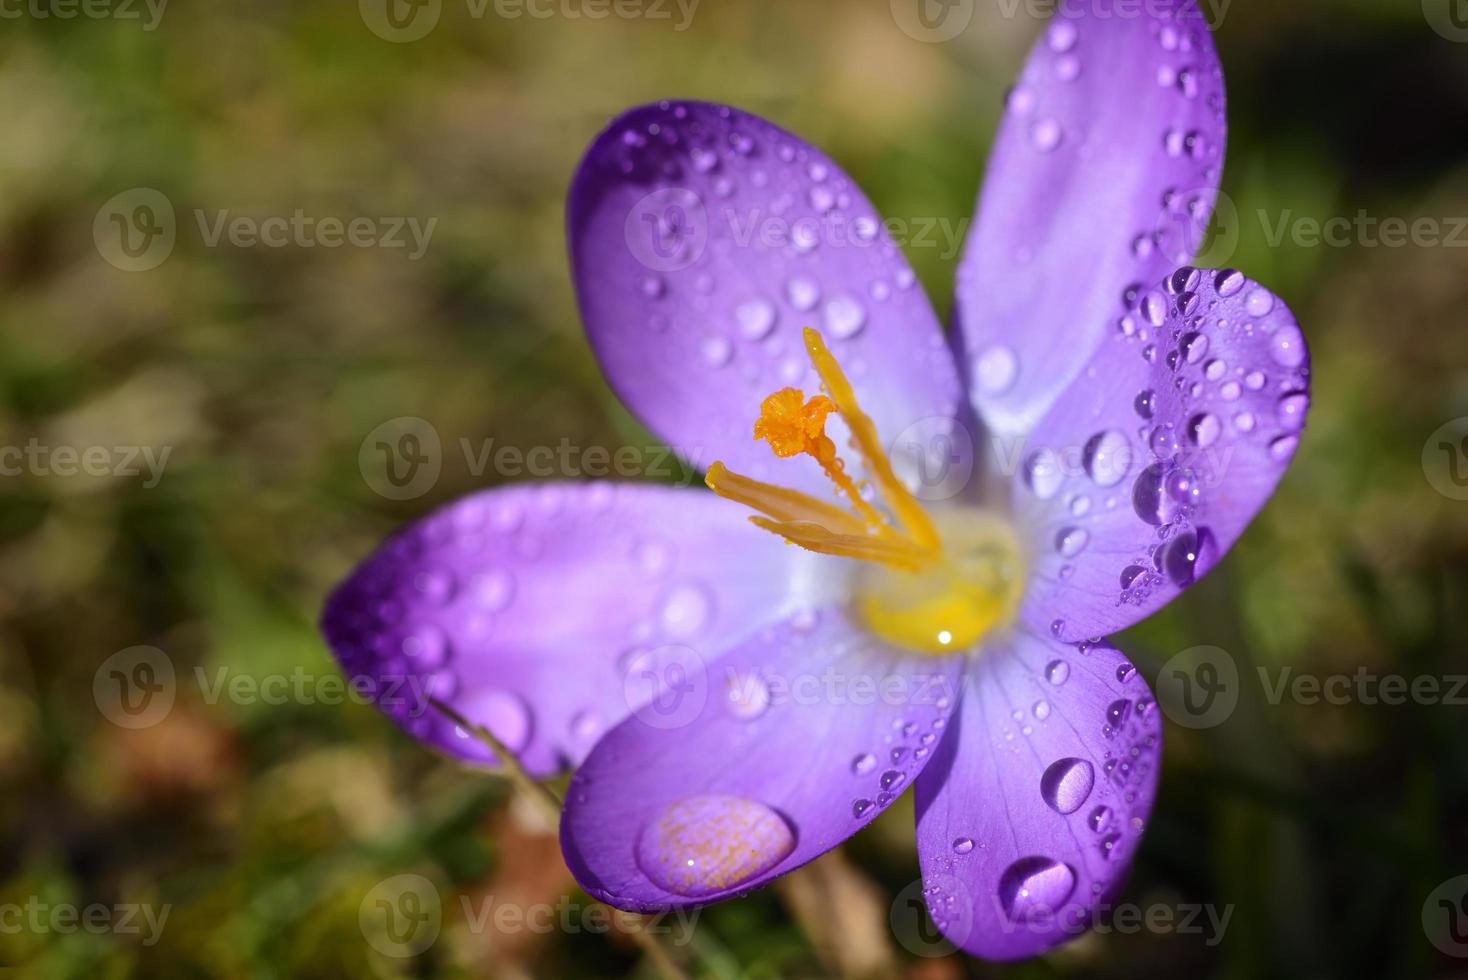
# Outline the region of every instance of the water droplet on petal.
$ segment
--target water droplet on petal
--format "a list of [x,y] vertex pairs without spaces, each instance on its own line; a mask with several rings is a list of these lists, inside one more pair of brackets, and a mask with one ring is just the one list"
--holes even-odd
[[794,850],[796,840],[788,823],[772,809],[757,801],[729,795],[704,795],[676,801],[643,828],[636,847],[637,865],[656,885],[675,895],[698,898],[733,889],[774,868]]
[[735,312],[738,328],[742,336],[753,341],[762,339],[769,334],[775,325],[776,313],[774,306],[764,299],[753,299],[739,305]]
[[1197,446],[1206,448],[1214,443],[1222,432],[1222,426],[1217,417],[1209,413],[1202,413],[1192,417],[1188,424],[1188,434],[1191,441]]
[[974,362],[974,376],[981,392],[991,395],[999,395],[1009,390],[1015,382],[1018,371],[1018,359],[1012,348],[1001,344],[992,344],[981,350]]
[[1031,453],[1024,463],[1023,476],[1026,484],[1038,499],[1044,500],[1054,496],[1063,481],[1063,466],[1059,455],[1050,449],[1042,448]]
[[1090,762],[1077,758],[1063,758],[1053,763],[1046,769],[1041,781],[1041,794],[1048,806],[1062,814],[1070,814],[1082,806],[1091,793],[1094,783],[1094,768]]
[[1035,148],[1043,152],[1050,152],[1058,146],[1062,137],[1062,130],[1060,125],[1056,120],[1048,118],[1038,120],[1031,126],[1030,133],[1031,141]]
[[1007,916],[1017,922],[1055,915],[1070,896],[1075,886],[1075,875],[1071,868],[1050,858],[1031,856],[1019,859],[1010,865],[1001,876],[998,888],[998,897]]
[[824,315],[826,329],[835,339],[848,339],[859,333],[866,324],[866,310],[860,302],[850,296],[842,294],[833,297],[825,304]]
[[1046,676],[1048,681],[1053,685],[1059,686],[1065,682],[1069,676],[1070,670],[1068,663],[1062,660],[1054,660],[1049,663],[1046,668]]
[[721,367],[728,364],[733,354],[733,348],[729,340],[721,336],[709,335],[700,342],[699,350],[703,363],[707,366],[713,368]]
[[1110,487],[1121,481],[1129,471],[1132,461],[1132,452],[1129,440],[1120,430],[1109,429],[1092,436],[1083,449],[1083,465],[1088,475],[1097,486]]
[[1055,538],[1055,550],[1064,557],[1070,558],[1075,556],[1083,550],[1089,539],[1089,533],[1082,528],[1072,527],[1060,529]]
[[701,585],[689,583],[679,586],[671,591],[663,602],[660,614],[660,620],[664,629],[669,636],[682,639],[691,637],[701,631],[712,616],[714,600],[708,589]]
[[786,283],[786,297],[793,308],[800,312],[808,312],[814,308],[820,297],[820,290],[818,285],[809,279],[797,277],[790,280]]
[[964,855],[970,853],[974,848],[974,843],[972,839],[964,837],[959,837],[954,840],[952,844],[952,848],[955,854]]
[[753,672],[745,674],[731,670],[726,683],[726,702],[731,715],[741,720],[751,721],[760,717],[769,709],[772,699],[772,695],[769,685],[757,674]]

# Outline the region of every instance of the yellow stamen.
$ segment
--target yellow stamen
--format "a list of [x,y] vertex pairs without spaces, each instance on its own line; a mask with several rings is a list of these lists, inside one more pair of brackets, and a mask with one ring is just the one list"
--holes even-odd
[[920,547],[937,550],[940,543],[936,530],[920,504],[897,479],[879,441],[874,423],[860,408],[850,383],[818,332],[807,327],[803,333],[808,353],[815,368],[851,433],[875,483],[889,506]]
[[817,395],[806,401],[799,389],[785,388],[770,395],[762,403],[760,416],[754,424],[754,438],[766,440],[777,457],[786,458],[804,453],[818,461],[827,476],[848,498],[870,527],[878,533],[886,533],[887,525],[878,512],[861,497],[859,489],[845,471],[844,463],[838,458],[834,444],[824,431],[826,417],[838,408],[828,397]]
[[[816,330],[804,330],[805,347],[827,393],[809,398],[795,388],[780,389],[763,399],[753,437],[767,441],[777,458],[810,455],[850,504],[850,512],[800,492],[734,474],[718,461],[709,468],[705,482],[721,497],[744,504],[766,516],[750,517],[753,523],[806,550],[863,561],[867,570],[856,579],[855,607],[870,628],[889,641],[915,650],[938,653],[967,649],[1014,611],[1019,600],[1019,548],[1007,524],[976,511],[944,524],[944,536],[914,496],[898,480],[880,442],[874,422],[862,411],[850,382]],[[862,496],[824,427],[833,411],[845,421],[864,468],[895,522]]]

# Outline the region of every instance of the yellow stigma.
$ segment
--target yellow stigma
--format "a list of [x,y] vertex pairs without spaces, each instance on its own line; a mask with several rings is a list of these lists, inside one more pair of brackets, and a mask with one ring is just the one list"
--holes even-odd
[[[898,481],[871,420],[860,408],[851,385],[817,331],[805,329],[805,346],[826,393],[808,398],[796,388],[781,389],[765,398],[753,428],[754,438],[766,440],[777,457],[811,456],[845,499],[848,510],[791,489],[757,481],[732,472],[719,461],[710,466],[705,481],[717,494],[762,512],[752,522],[807,550],[868,562],[857,582],[856,609],[868,627],[885,639],[911,649],[937,654],[966,649],[1011,615],[1019,599],[1019,547],[1005,522],[984,512],[970,511],[944,520],[944,535],[916,498]],[[862,495],[862,484],[852,478],[824,427],[833,411],[845,422],[866,474],[890,516]]]

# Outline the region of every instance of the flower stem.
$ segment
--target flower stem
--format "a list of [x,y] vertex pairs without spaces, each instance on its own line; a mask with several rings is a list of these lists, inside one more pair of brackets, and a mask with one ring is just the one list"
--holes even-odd
[[[559,826],[563,803],[553,790],[530,775],[514,752],[488,728],[468,720],[453,708],[437,699],[429,698],[430,703],[438,712],[486,745],[500,762],[503,775],[540,808],[552,826]],[[629,934],[652,962],[659,975],[666,980],[688,980],[686,975],[656,937],[644,928],[629,930]]]

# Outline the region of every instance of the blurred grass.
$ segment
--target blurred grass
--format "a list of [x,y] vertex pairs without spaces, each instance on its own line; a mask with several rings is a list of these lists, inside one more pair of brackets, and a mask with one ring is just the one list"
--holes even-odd
[[[266,2],[169,6],[156,32],[113,21],[6,20],[0,55],[0,442],[172,445],[167,478],[151,490],[123,478],[4,477],[0,487],[0,901],[169,903],[166,940],[148,948],[126,936],[0,933],[0,963],[40,977],[588,976],[648,972],[628,942],[562,933],[504,947],[456,928],[420,958],[395,961],[362,942],[357,904],[385,876],[421,873],[446,897],[519,887],[547,902],[576,894],[548,835],[513,815],[504,787],[430,756],[364,706],[207,704],[189,691],[164,724],[133,733],[108,724],[90,697],[94,670],[112,652],[141,642],[165,649],[180,672],[333,672],[313,625],[323,592],[388,529],[480,484],[454,456],[429,497],[397,504],[372,494],[355,467],[362,436],[394,415],[425,415],[444,432],[529,444],[638,445],[647,439],[611,398],[581,337],[563,254],[563,192],[583,146],[620,107],[668,95],[720,99],[763,113],[832,152],[886,214],[969,218],[1002,94],[1039,24],[981,7],[977,24],[951,45],[916,45],[894,29],[885,3],[704,2],[689,32],[650,22],[473,19],[453,3],[428,39],[396,46],[372,35],[352,8]],[[1234,263],[1276,288],[1298,313],[1315,355],[1312,425],[1283,487],[1217,574],[1122,641],[1150,676],[1173,651],[1204,642],[1225,646],[1240,663],[1315,672],[1462,672],[1468,519],[1425,482],[1418,457],[1429,432],[1468,411],[1468,289],[1462,253],[1451,248],[1272,247],[1255,215],[1468,215],[1468,49],[1432,34],[1411,2],[1232,5],[1217,36],[1229,83],[1231,132],[1224,187],[1243,215]],[[1421,898],[1463,866],[1468,766],[1460,707],[1259,704],[1217,731],[1170,729],[1161,798],[1127,895],[1235,906],[1228,943],[1213,948],[1181,935],[1090,937],[1038,962],[999,967],[961,959],[903,962],[911,977],[1448,975],[1420,933]],[[191,224],[194,208],[248,213],[438,217],[430,252],[418,263],[385,249],[206,249]],[[696,961],[707,976],[817,976],[829,969],[775,891],[704,913]],[[90,224],[104,200],[135,185],[163,189],[181,216],[178,247],[146,274],[114,270],[94,250]],[[846,849],[889,897],[915,878],[910,807],[898,806]],[[955,257],[917,248],[908,257],[945,315]],[[546,856],[554,874],[506,879],[507,841]]]

